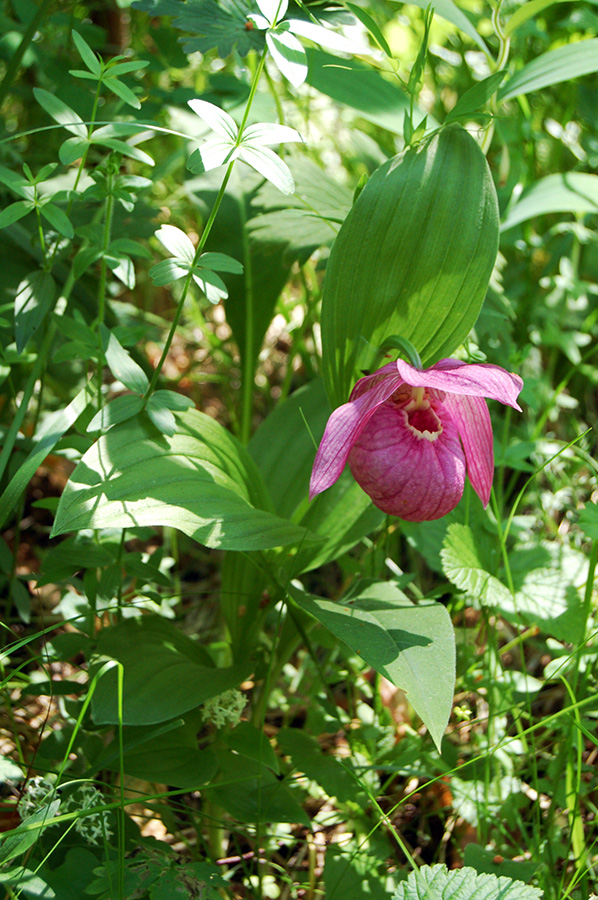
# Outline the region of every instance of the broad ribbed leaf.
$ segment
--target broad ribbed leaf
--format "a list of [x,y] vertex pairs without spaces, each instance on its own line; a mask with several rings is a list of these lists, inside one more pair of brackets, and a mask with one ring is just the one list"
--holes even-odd
[[323,373],[333,407],[345,403],[356,380],[379,362],[378,353],[386,339],[394,334],[410,340],[419,352],[425,366],[450,355],[467,336],[480,311],[496,257],[498,242],[498,209],[495,189],[485,158],[473,138],[459,126],[451,125],[423,144],[388,161],[372,175],[343,224],[333,246],[325,279],[322,312]]
[[116,426],[98,440],[84,456],[68,482],[58,507],[53,535],[86,528],[154,526],[173,526],[206,546],[238,550],[264,549],[305,540],[307,530],[277,517],[270,511],[270,501],[259,471],[243,446],[212,418],[193,409],[177,415],[179,431],[171,437],[158,436],[140,417]]
[[526,65],[507,82],[499,92],[498,99],[502,101],[552,85],[598,71],[598,37],[588,40],[578,41],[545,53]]
[[549,175],[533,184],[507,211],[501,230],[504,231],[538,215],[561,212],[570,213],[598,213],[598,175],[578,172],[565,173]]
[[441,604],[426,600],[416,606],[391,582],[369,583],[365,581],[357,584],[351,596],[336,602],[305,594],[295,587],[291,589],[292,596],[300,606],[314,616],[331,631],[333,635],[349,645],[363,660],[405,692],[409,701],[428,729],[438,748],[451,713],[455,675],[455,652],[454,633],[448,612]]

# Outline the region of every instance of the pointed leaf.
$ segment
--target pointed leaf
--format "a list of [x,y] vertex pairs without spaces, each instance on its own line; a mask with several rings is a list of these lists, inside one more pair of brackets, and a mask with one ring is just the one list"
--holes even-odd
[[364,582],[358,582],[351,594],[336,602],[305,594],[297,588],[291,588],[291,595],[301,607],[316,617],[338,638],[346,643],[365,661],[407,694],[407,699],[426,725],[438,748],[451,713],[455,675],[455,651],[454,634],[449,614],[441,604],[426,600],[416,606],[391,582]]
[[90,146],[90,141],[77,137],[73,137],[63,142],[59,149],[59,159],[63,165],[68,165],[83,157],[86,150]]
[[473,114],[486,104],[489,99],[495,94],[507,71],[503,69],[492,74],[476,84],[462,95],[447,116],[445,120],[445,124],[454,121],[460,117],[468,116]]
[[374,369],[378,351],[388,337],[397,334],[411,341],[419,352],[424,366],[450,355],[468,334],[480,311],[496,257],[498,242],[498,207],[495,189],[485,158],[473,138],[458,126],[450,125],[424,144],[408,150],[383,165],[370,177],[341,228],[332,249],[324,283],[322,318],[323,372],[333,407],[344,403],[363,370]]
[[156,231],[155,236],[170,254],[178,258],[192,264],[195,256],[195,247],[185,232],[175,226],[164,224]]
[[103,79],[103,84],[118,97],[126,103],[136,109],[140,109],[141,105],[140,101],[130,88],[120,80],[116,78],[105,76]]
[[81,58],[90,71],[95,76],[99,76],[101,72],[101,68],[100,63],[96,55],[84,39],[78,32],[73,30],[71,33],[73,40]]
[[577,41],[550,51],[538,57],[526,65],[507,82],[499,92],[498,99],[502,101],[552,85],[598,71],[598,37],[587,40]]
[[24,350],[29,340],[42,322],[52,305],[56,291],[56,285],[50,273],[44,270],[38,270],[27,276],[18,286],[15,299],[15,335],[17,350],[20,354]]
[[123,155],[148,165],[153,166],[155,165],[153,158],[143,150],[118,139],[102,137],[101,139],[97,137],[97,133],[93,134],[91,139],[91,143],[117,151]]
[[[248,671],[240,667],[216,668],[211,665],[208,657],[195,642],[185,635],[171,623],[157,615],[125,622],[103,629],[98,633],[97,650],[100,657],[118,660],[124,668],[123,719],[125,725],[146,725],[170,720],[196,707],[206,700],[240,684]],[[91,702],[93,719],[97,724],[118,723],[117,686],[116,672],[114,667],[101,677]]]
[[176,259],[170,258],[157,263],[149,269],[149,274],[155,286],[164,286],[184,277],[188,274],[188,265],[186,262],[184,268]]
[[598,213],[598,175],[579,172],[568,173],[548,175],[531,185],[508,209],[501,228],[504,231],[538,215],[560,212],[567,213]]
[[206,252],[201,255],[197,265],[217,271],[231,272],[237,274],[242,274],[244,270],[243,265],[239,262],[226,254],[215,252]]
[[281,72],[296,88],[302,85],[306,79],[308,70],[306,53],[300,42],[288,30],[286,32],[276,33],[268,32],[266,36],[266,42],[274,61]]
[[87,427],[87,433],[91,432],[108,429],[135,416],[143,406],[143,400],[140,396],[133,394],[129,394],[117,397],[97,412],[93,417]]
[[33,205],[31,201],[27,200],[20,200],[13,203],[0,212],[0,228],[4,228],[9,226],[18,221],[32,211]]
[[194,174],[202,174],[231,161],[239,155],[239,149],[229,141],[215,137],[207,140],[198,148],[194,150],[187,162],[187,169]]
[[47,113],[57,122],[62,125],[73,134],[83,139],[87,138],[87,128],[79,115],[69,106],[53,94],[40,88],[33,88],[33,92],[36,99]]
[[261,123],[247,127],[243,133],[243,143],[255,145],[270,145],[288,142],[302,141],[301,135],[293,128],[275,123]]
[[106,362],[115,378],[122,382],[128,389],[139,394],[143,394],[149,385],[149,381],[142,368],[136,363],[122,346],[114,333],[102,324],[101,328]]
[[84,528],[152,526],[173,526],[207,546],[241,550],[263,549],[306,540],[306,530],[272,515],[268,494],[258,470],[243,446],[213,419],[194,410],[177,414],[178,433],[169,438],[157,437],[139,418],[115,427],[97,441],[84,456],[67,484],[58,506],[54,535]]
[[219,107],[212,103],[200,99],[188,100],[188,104],[193,111],[207,124],[209,128],[222,137],[233,142],[237,139],[238,128],[233,118],[227,113]]
[[194,269],[193,279],[211,303],[217,303],[228,296],[228,291],[224,282],[216,273],[204,268],[198,269]]
[[159,432],[171,438],[176,433],[176,420],[171,410],[163,406],[159,402],[155,402],[153,396],[149,400],[146,409],[147,414],[153,424]]
[[[434,0],[431,4],[426,0],[411,0],[412,3],[425,10],[431,5],[434,14],[443,18],[451,22],[472,39],[480,48],[483,52],[488,53],[488,49],[484,41],[475,28],[465,13],[451,0]],[[394,2],[402,2],[402,0],[394,0]]]
[[371,54],[373,49],[366,44],[358,43],[339,34],[332,29],[303,19],[290,19],[289,23],[290,31],[294,34],[303,37],[327,49],[348,54]]
[[275,20],[279,21],[283,19],[287,11],[288,5],[288,0],[255,0],[263,16],[267,19],[270,24],[273,24]]
[[288,166],[272,151],[266,147],[251,147],[241,146],[238,157],[250,165],[284,194],[292,194],[295,189],[294,179]]
[[66,215],[61,209],[49,201],[39,206],[40,214],[49,221],[52,226],[63,236],[70,239],[74,238],[74,230],[72,225]]

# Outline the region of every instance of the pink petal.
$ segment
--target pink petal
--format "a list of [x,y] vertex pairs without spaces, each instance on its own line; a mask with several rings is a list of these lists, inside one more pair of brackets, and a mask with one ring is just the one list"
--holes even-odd
[[355,386],[349,402],[337,408],[332,414],[329,419],[315,459],[310,482],[310,499],[332,485],[341,475],[352,447],[363,429],[377,408],[388,399],[403,381],[396,373],[396,365],[393,363],[373,374],[360,379]]
[[483,397],[493,399],[522,411],[516,400],[523,386],[523,380],[518,376],[492,364],[468,364],[462,361],[450,358],[441,360],[433,366],[424,370],[418,370],[402,360],[397,360],[396,366],[404,382],[412,386],[437,389],[447,393]]
[[480,397],[447,394],[443,401],[444,408],[448,410],[457,427],[464,451],[467,464],[467,474],[472,485],[485,507],[489,502],[494,470],[493,441],[490,417],[485,400]]
[[442,403],[432,401],[432,405],[442,425],[442,431],[435,440],[417,436],[409,426],[407,413],[401,407],[389,402],[379,407],[369,421],[350,452],[349,463],[353,476],[377,507],[387,513],[412,521],[425,521],[440,518],[452,510],[462,497],[466,470],[465,459],[456,425]]

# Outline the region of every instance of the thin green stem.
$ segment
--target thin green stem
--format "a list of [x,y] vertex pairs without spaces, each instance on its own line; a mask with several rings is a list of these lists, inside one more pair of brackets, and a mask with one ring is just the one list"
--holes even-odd
[[102,327],[105,317],[105,307],[107,276],[107,254],[111,239],[112,223],[114,203],[113,190],[113,173],[109,162],[107,181],[107,191],[103,240],[98,289],[98,309],[97,326],[98,348],[98,411],[103,407],[102,383],[105,358],[102,331]]
[[[503,0],[499,0],[492,13],[492,22],[494,29],[499,41],[499,49],[497,58],[494,64],[494,71],[499,71],[507,65],[510,49],[510,37],[506,35],[501,22],[500,17]],[[487,155],[491,145],[494,133],[494,118],[492,118],[483,138],[481,145],[482,152]],[[498,103],[496,93],[492,98],[490,104],[490,110],[493,115],[497,113],[498,109]]]
[[39,28],[41,22],[47,12],[52,0],[42,0],[31,20],[24,34],[18,47],[8,65],[1,83],[0,84],[0,104],[3,102],[13,83],[24,55]]

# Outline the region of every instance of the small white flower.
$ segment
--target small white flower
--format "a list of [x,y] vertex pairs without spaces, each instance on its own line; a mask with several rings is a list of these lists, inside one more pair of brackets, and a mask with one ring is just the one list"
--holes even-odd
[[286,164],[270,149],[269,145],[290,142],[302,141],[301,135],[294,128],[274,123],[260,123],[246,127],[240,135],[238,127],[232,117],[217,106],[204,100],[197,99],[189,101],[190,108],[215,132],[215,136],[206,140],[200,147],[193,152],[187,163],[187,168],[196,175],[238,159],[248,164],[285,194],[293,194],[295,187],[292,175]]

